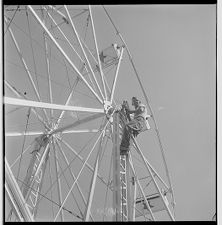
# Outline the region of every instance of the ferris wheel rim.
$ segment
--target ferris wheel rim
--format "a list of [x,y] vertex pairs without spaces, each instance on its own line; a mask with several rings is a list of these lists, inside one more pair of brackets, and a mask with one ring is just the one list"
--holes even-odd
[[[112,104],[114,100],[114,92],[117,80],[118,73],[118,69],[117,68],[117,72],[116,72],[114,80],[112,86],[111,93],[111,97],[110,99]],[[55,220],[56,220],[65,203],[63,205],[63,202],[61,207],[60,205],[60,209],[57,214],[55,218]],[[103,84],[104,92],[104,96],[108,97],[105,95],[107,95],[106,93],[105,80]],[[46,120],[44,120],[45,123],[48,127],[50,130],[49,126],[49,122],[48,124],[49,121],[46,115]],[[104,100],[105,102],[107,98],[104,98],[101,94],[102,92],[101,90],[100,92],[101,95],[103,98],[102,102],[100,99],[100,103],[104,103]],[[122,59],[123,48],[122,49],[121,53],[121,57]],[[105,110],[103,108],[101,111],[101,114],[103,110],[103,114]],[[5,99],[7,103],[7,99],[8,100],[10,99],[6,97]],[[102,135],[102,131],[100,129],[100,135]],[[97,50],[97,58],[98,56],[98,48]],[[52,104],[48,103],[48,105],[52,106]],[[71,108],[70,106],[70,110],[74,109],[73,107]],[[120,63],[118,63],[118,67],[119,68]],[[99,65],[100,67],[101,70],[101,65]],[[96,96],[100,96],[98,95],[96,94]],[[29,9],[31,9],[30,6]],[[21,96],[22,95],[18,96],[21,97]],[[31,105],[28,106],[31,107]],[[99,59],[98,61],[100,62]],[[101,77],[102,79],[102,74]],[[37,103],[36,101],[35,104]],[[13,164],[14,165],[15,161]],[[118,61],[120,62],[120,60]],[[51,107],[50,109],[52,109]],[[62,108],[61,110],[63,110]],[[57,141],[57,138],[56,139]]]

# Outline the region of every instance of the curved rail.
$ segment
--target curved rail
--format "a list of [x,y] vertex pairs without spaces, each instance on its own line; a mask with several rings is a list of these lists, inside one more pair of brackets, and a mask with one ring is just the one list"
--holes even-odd
[[120,38],[127,51],[130,61],[132,65],[137,78],[140,86],[142,90],[146,103],[149,108],[154,124],[157,137],[161,151],[163,159],[166,172],[167,177],[169,182],[170,189],[169,190],[172,194],[172,200],[173,202],[171,203],[173,208],[174,208],[176,203],[175,202],[174,196],[171,179],[170,176],[166,161],[165,153],[164,152],[163,145],[160,138],[160,135],[155,118],[154,117],[153,111],[150,104],[144,88],[140,79],[139,75],[137,71],[131,55],[128,47],[121,34],[115,25],[112,19],[108,13],[104,6],[103,7],[105,12],[113,26],[117,34]]

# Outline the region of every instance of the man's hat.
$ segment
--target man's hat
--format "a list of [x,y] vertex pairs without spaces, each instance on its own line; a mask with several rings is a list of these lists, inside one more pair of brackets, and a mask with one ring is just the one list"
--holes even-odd
[[132,97],[132,103],[133,101],[132,105],[135,105],[133,104],[134,102],[141,103],[141,101],[139,101],[136,97]]
[[139,101],[136,97],[132,97],[132,100],[135,101],[139,102]]

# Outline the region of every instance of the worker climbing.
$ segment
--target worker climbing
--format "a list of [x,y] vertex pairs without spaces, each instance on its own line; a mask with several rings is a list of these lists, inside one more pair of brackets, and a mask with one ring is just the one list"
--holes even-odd
[[[132,104],[135,108],[135,110],[130,110],[127,101],[123,101],[122,108],[121,112],[125,112],[127,119],[123,128],[122,139],[120,146],[120,153],[121,155],[126,154],[129,152],[130,143],[132,134],[135,137],[140,133],[148,129],[150,129],[150,127],[148,123],[148,117],[151,117],[147,114],[147,110],[145,106],[136,97],[132,97]],[[131,119],[130,114],[133,114],[133,119]]]

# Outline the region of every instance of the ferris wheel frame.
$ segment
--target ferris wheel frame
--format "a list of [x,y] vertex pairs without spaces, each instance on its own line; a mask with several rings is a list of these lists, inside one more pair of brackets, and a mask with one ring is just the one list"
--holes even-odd
[[[50,70],[47,71],[50,101],[50,103],[44,102],[41,98],[26,62],[10,26],[10,21],[4,17],[7,28],[24,69],[32,86],[33,90],[38,101],[29,100],[26,96],[17,91],[6,79],[5,84],[18,98],[4,96],[4,104],[22,107],[29,107],[41,124],[43,124],[45,131],[41,132],[6,132],[4,136],[9,137],[46,135],[49,141],[44,149],[38,165],[35,171],[34,177],[37,177],[41,170],[45,160],[49,152],[50,143],[54,149],[55,165],[56,172],[60,166],[56,163],[57,154],[56,156],[55,145],[61,151],[67,166],[70,163],[61,148],[61,143],[65,144],[82,162],[83,164],[77,176],[70,171],[74,181],[64,200],[62,200],[61,185],[58,178],[57,186],[59,195],[59,209],[54,219],[55,222],[59,216],[63,222],[64,218],[62,210],[70,194],[73,194],[72,190],[76,185],[85,205],[84,221],[94,220],[91,212],[92,202],[95,190],[96,182],[97,178],[104,182],[103,178],[99,174],[99,169],[102,147],[102,141],[105,135],[108,124],[112,132],[111,136],[115,136],[117,139],[112,139],[113,143],[113,152],[114,156],[113,161],[113,176],[118,177],[119,169],[114,169],[119,166],[119,129],[120,129],[117,117],[115,116],[115,112],[119,110],[114,99],[115,90],[122,58],[125,48],[132,65],[145,99],[155,126],[155,129],[162,153],[163,153],[163,146],[160,140],[160,136],[153,113],[143,86],[138,74],[127,45],[122,36],[114,24],[106,9],[104,9],[111,23],[113,24],[122,43],[122,44],[111,89],[107,84],[101,63],[97,41],[91,6],[88,7],[93,34],[93,39],[96,51],[96,57],[94,60],[98,66],[98,70],[100,75],[101,85],[99,84],[86,52],[86,48],[85,44],[79,35],[70,14],[67,6],[63,6],[67,15],[65,15],[53,6],[49,7],[67,21],[68,21],[80,47],[82,56],[75,51],[89,75],[89,79],[93,85],[88,82],[81,72],[53,36],[42,20],[37,14],[30,4],[27,8],[41,28],[42,28],[59,52],[69,65],[76,73],[78,77],[86,86],[101,106],[101,108],[94,108],[75,106],[70,106],[70,101],[73,92],[72,89],[64,105],[53,103],[52,92],[52,88],[50,82]],[[6,157],[5,161],[7,169],[6,180],[10,180],[6,185],[6,191],[10,198],[11,203],[23,211],[22,216],[17,211],[18,219],[31,221],[35,218],[31,216],[26,204],[16,203],[19,198],[21,202],[25,202],[27,198],[24,199],[13,175],[11,169],[22,156],[22,154],[9,166]],[[90,132],[100,133],[89,153],[85,160],[67,143],[61,138],[61,134],[74,133],[83,133]],[[164,186],[172,195],[173,202],[174,201],[173,192],[165,159],[164,163],[169,180],[169,187],[151,165],[142,152],[136,140],[132,136],[133,142],[133,146],[138,154],[141,158],[144,165],[155,186],[170,219],[175,220],[167,204],[163,193],[158,186],[155,177],[157,177]],[[89,194],[87,200],[83,195],[77,180],[86,166],[92,171],[92,176]],[[62,127],[58,126],[66,111],[92,113],[95,114],[84,118]],[[106,121],[102,124],[101,129],[75,130],[70,129],[102,117],[106,118]],[[152,220],[155,220],[155,218],[139,179],[136,178],[135,182],[141,193]],[[87,161],[100,140],[99,149],[97,153],[93,168]],[[131,170],[135,178],[137,176],[133,163],[131,152],[128,159],[128,165]],[[50,117],[55,109],[61,111],[57,121],[50,122]],[[133,210],[133,214],[130,219],[135,220],[136,189],[135,187],[133,200],[134,204]],[[116,208],[120,206],[119,200],[115,200],[119,193],[113,195],[113,203]],[[58,28],[71,47],[75,49],[62,32],[58,25]],[[46,54],[48,50],[46,38],[44,41]],[[37,108],[42,110],[44,118],[37,112]],[[56,23],[52,16],[47,12],[53,23]],[[115,190],[119,189],[117,182],[114,186]],[[50,115],[47,114],[46,109],[50,109]],[[46,60],[47,67],[49,68],[49,61]],[[114,216],[114,220],[119,220],[121,219]],[[33,187],[34,178],[31,184]],[[30,188],[28,193],[32,193]],[[42,9],[46,9],[43,5]],[[49,139],[53,136],[53,140]],[[27,149],[23,153],[26,153]]]

